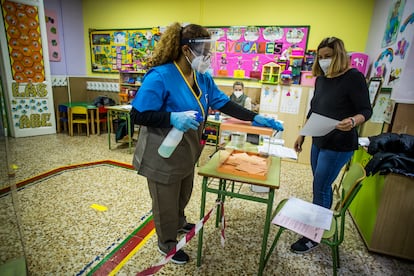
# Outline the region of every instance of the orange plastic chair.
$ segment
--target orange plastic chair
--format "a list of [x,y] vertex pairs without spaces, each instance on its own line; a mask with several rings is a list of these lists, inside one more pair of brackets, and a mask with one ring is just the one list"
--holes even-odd
[[98,106],[97,115],[95,121],[95,122],[97,125],[97,135],[100,135],[100,128],[101,124],[103,124],[103,128],[106,132],[107,130],[107,122],[108,118],[107,117],[107,110],[104,106],[100,106],[99,108]]
[[70,135],[73,136],[73,128],[75,124],[77,124],[78,132],[79,135],[80,133],[82,123],[86,125],[87,135],[88,137],[89,135],[89,129],[90,119],[88,113],[88,109],[85,107],[79,106],[75,106],[70,108],[70,123],[69,121],[70,127]]

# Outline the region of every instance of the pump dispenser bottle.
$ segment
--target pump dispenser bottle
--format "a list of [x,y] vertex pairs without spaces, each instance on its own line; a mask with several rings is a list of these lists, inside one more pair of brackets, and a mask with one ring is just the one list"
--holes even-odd
[[[175,150],[178,144],[179,144],[183,137],[184,132],[181,131],[174,127],[173,127],[166,136],[158,149],[158,154],[164,158],[169,158]],[[201,117],[197,111],[186,111],[190,114],[193,115],[195,120],[196,119],[199,123],[203,121],[202,115]]]

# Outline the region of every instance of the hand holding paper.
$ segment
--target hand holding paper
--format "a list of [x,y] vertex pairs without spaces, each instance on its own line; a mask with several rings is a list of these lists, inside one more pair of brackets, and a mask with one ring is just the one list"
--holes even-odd
[[317,137],[319,136],[323,136],[334,130],[336,126],[340,121],[315,113],[312,113],[305,125],[300,131],[300,135],[305,136],[313,136]]

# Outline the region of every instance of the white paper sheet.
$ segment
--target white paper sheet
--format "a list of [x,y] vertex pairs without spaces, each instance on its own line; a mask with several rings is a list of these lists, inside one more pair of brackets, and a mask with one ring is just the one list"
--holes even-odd
[[305,125],[300,131],[300,135],[307,136],[323,136],[327,134],[331,131],[335,129],[335,127],[339,122],[339,121],[316,113],[312,113]]
[[278,214],[273,218],[272,223],[282,226],[319,243],[325,230],[323,229],[329,230],[333,216],[333,211],[329,209],[325,208],[297,198],[291,197],[285,204]]
[[258,149],[259,153],[266,153],[272,156],[277,156],[283,158],[297,159],[297,154],[295,150],[281,145],[277,145],[271,144],[269,147],[269,144],[264,144],[263,146],[259,146]]
[[329,209],[311,203],[297,198],[291,197],[286,203],[280,212],[283,215],[291,218],[295,220],[311,226],[324,229],[329,230],[332,222],[333,211]]
[[302,223],[278,213],[273,220],[272,223],[283,227],[291,230],[316,242],[318,243],[320,242],[324,232],[324,229],[315,227]]

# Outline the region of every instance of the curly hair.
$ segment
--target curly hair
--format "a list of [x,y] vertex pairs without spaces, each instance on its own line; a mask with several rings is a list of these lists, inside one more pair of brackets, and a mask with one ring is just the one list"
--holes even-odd
[[210,38],[210,34],[207,29],[199,25],[195,24],[190,24],[182,27],[180,23],[176,22],[171,24],[161,36],[160,40],[157,44],[152,55],[149,60],[147,66],[149,68],[160,65],[177,60],[182,53],[180,49],[180,46],[187,44],[189,39],[202,38]]
[[[317,49],[318,51],[322,48],[328,47],[332,49],[333,53],[332,62],[328,70],[327,75],[335,75],[344,71],[349,68],[350,62],[345,48],[344,43],[341,39],[334,37],[328,37],[323,39],[319,45]],[[314,76],[325,75],[321,68],[319,64],[319,56],[317,55],[313,65],[312,72]]]

